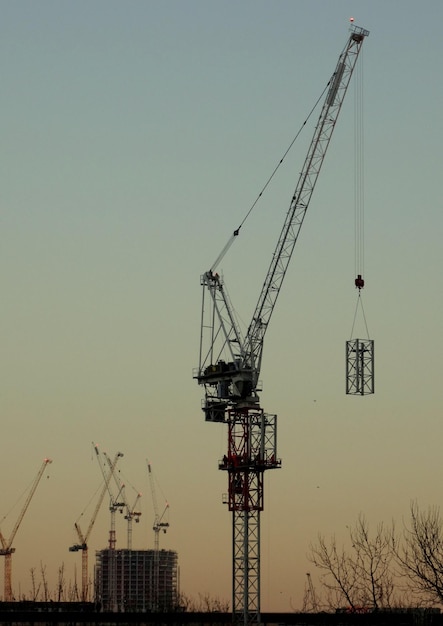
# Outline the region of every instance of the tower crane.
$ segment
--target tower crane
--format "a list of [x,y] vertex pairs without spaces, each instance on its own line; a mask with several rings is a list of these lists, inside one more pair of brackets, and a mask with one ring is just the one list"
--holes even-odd
[[12,590],[12,555],[15,551],[12,545],[18,530],[25,515],[39,483],[48,464],[52,463],[51,459],[45,458],[42,463],[33,483],[20,513],[13,528],[8,540],[6,540],[0,530],[0,540],[1,544],[0,555],[5,556],[4,575],[4,597],[5,601],[12,601],[13,597]]
[[303,612],[319,612],[319,605],[317,597],[315,590],[310,573],[308,571],[306,574],[306,581],[305,592],[303,602]]
[[[116,564],[115,549],[116,543],[115,516],[118,509],[122,514],[125,504],[125,498],[124,494],[125,486],[118,480],[114,470],[115,469],[109,456],[104,452],[103,454],[109,468],[110,473],[116,484],[118,492],[114,497],[109,480],[107,484],[110,500],[109,508],[111,520],[109,535],[109,542],[108,546],[109,550],[109,603],[111,610],[117,610],[117,587]],[[103,466],[100,467],[106,482],[106,477]]]
[[[128,502],[126,495],[125,484],[120,482],[115,474],[115,468],[112,470],[112,461],[105,451],[104,456],[114,478],[118,491],[117,496],[114,497],[108,483],[108,489],[110,497],[111,526],[109,542],[109,549],[114,550],[116,545],[115,520],[115,514],[118,509],[122,513],[125,511],[124,519],[128,522],[127,535],[127,549],[132,551],[132,525],[133,519],[138,524],[141,515],[140,511],[135,509],[141,497],[142,493],[137,493],[135,500],[131,508]],[[105,479],[104,471],[102,467],[102,471]]]
[[[108,486],[118,461],[123,455],[122,453],[118,452],[115,455],[111,465],[110,471],[106,474],[103,487],[100,493],[88,527],[86,533],[83,533],[78,522],[75,522],[74,526],[78,536],[79,543],[72,545],[69,549],[70,552],[82,551],[82,590],[81,595],[84,602],[88,601],[88,541],[96,520],[99,511],[106,493],[108,490]],[[94,449],[96,453],[96,457],[99,458],[99,450],[97,445],[94,445]]]
[[[124,491],[125,489],[125,485],[119,482],[115,474],[115,468],[112,461],[105,451],[104,456],[111,474],[114,479],[118,489],[118,492],[116,496],[113,495],[113,492],[110,486],[110,481],[107,483],[110,500],[109,508],[111,516],[111,525],[109,537],[109,550],[115,550],[116,542],[115,519],[115,514],[119,509],[122,514],[126,503]],[[106,482],[106,475],[103,467],[101,467],[104,478]],[[118,453],[122,458],[123,454]]]
[[[277,455],[277,416],[265,413],[260,406],[259,393],[259,375],[261,370],[264,340],[325,156],[363,41],[370,32],[351,23],[350,35],[327,87],[325,100],[268,270],[249,326],[244,338],[238,325],[221,276],[216,271],[217,262],[200,277],[203,294],[202,304],[199,365],[193,376],[205,390],[203,409],[206,421],[225,423],[228,427],[228,451],[218,467],[228,473],[228,506],[232,513],[233,563],[232,604],[233,624],[260,624],[260,514],[264,506],[263,472],[281,467],[281,461]],[[240,233],[238,228],[233,237]]]
[[128,551],[132,551],[132,523],[134,519],[137,524],[140,521],[141,511],[136,510],[137,504],[140,499],[142,494],[138,493],[131,508],[126,500],[126,509],[125,520],[127,520],[127,547]]
[[165,521],[165,516],[169,508],[169,504],[166,502],[165,507],[161,515],[159,513],[157,501],[153,474],[150,463],[148,461],[148,472],[151,490],[152,499],[154,511],[154,522],[153,527],[155,540],[154,547],[154,567],[152,603],[154,612],[159,609],[159,581],[160,563],[159,540],[160,532],[166,533],[169,526],[169,522]]

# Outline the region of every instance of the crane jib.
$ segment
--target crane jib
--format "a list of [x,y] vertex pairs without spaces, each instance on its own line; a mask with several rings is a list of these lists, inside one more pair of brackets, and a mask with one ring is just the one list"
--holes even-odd
[[327,96],[327,104],[331,106],[333,105],[343,74],[346,65],[342,62],[340,62],[335,73],[333,82],[332,83]]
[[[200,363],[193,376],[205,389],[204,411],[208,421],[224,421],[226,411],[231,407],[246,406],[257,406],[264,339],[278,296],[322,166],[363,41],[369,32],[352,24],[349,39],[337,62],[309,148],[273,256],[245,337],[243,338],[236,320],[236,315],[223,285],[224,281],[213,270],[205,273],[202,281],[203,293],[200,342]],[[209,307],[205,299],[205,293],[209,295]]]

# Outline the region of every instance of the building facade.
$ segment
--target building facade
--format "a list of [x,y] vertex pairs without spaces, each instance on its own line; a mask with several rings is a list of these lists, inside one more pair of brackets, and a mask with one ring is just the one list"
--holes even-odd
[[95,585],[95,600],[103,611],[136,612],[164,612],[176,610],[178,603],[178,559],[176,551],[164,550],[114,550],[107,549],[96,552]]

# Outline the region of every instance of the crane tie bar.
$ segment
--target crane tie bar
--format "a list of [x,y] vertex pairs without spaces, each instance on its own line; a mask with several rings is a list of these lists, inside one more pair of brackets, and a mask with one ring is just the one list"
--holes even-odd
[[239,234],[241,228],[248,218],[272,180],[296,141],[318,105],[326,91],[329,87],[333,78],[331,77],[321,94],[311,109],[308,115],[301,126],[271,174],[260,192],[243,219],[237,229],[234,230],[228,241],[211,267],[211,271],[214,271],[224,257],[234,241]]

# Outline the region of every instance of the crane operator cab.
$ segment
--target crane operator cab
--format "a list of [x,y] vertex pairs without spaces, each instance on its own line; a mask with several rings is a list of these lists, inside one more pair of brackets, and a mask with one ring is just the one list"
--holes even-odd
[[226,422],[225,413],[229,407],[242,405],[243,406],[254,406],[258,404],[259,399],[253,388],[252,376],[252,372],[251,368],[241,368],[240,361],[228,363],[222,360],[215,365],[211,365],[205,368],[204,372],[197,376],[199,383],[205,385],[205,396],[202,407],[205,414],[205,420],[213,422]]

